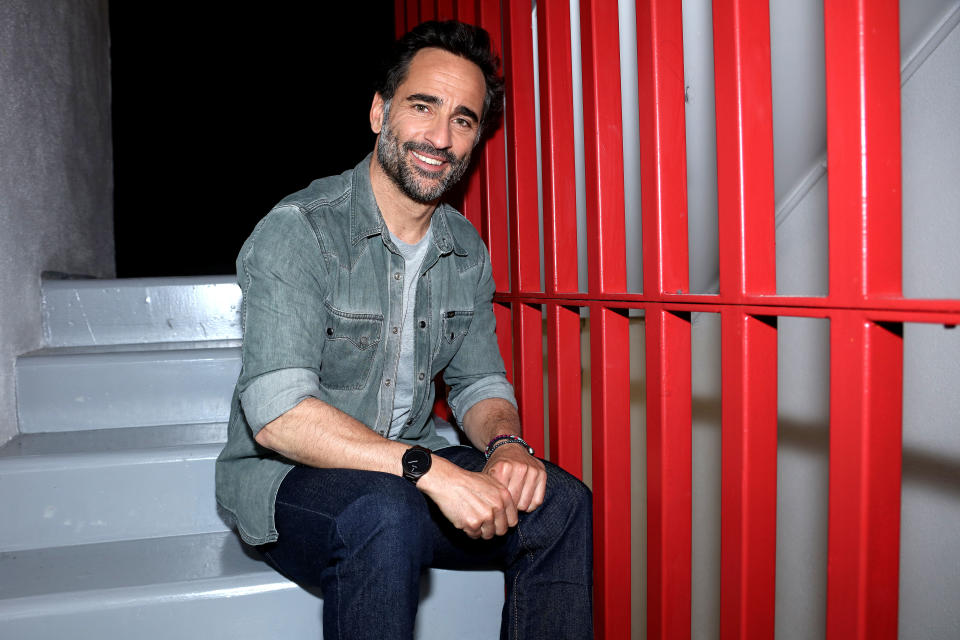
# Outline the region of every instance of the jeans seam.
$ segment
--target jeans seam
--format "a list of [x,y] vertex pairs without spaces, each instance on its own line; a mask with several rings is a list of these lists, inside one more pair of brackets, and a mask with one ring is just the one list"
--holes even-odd
[[[519,591],[517,587],[520,572],[519,570],[514,574],[513,597],[514,621],[513,625],[515,634],[514,637],[519,639],[519,620],[518,593]],[[518,523],[516,531],[522,547],[532,563],[534,558],[534,554],[527,544]]]

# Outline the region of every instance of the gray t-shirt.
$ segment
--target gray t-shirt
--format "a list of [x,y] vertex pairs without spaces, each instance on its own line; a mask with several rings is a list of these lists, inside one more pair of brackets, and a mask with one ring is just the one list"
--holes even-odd
[[427,232],[419,242],[413,245],[401,241],[390,231],[390,237],[405,261],[405,267],[401,315],[399,323],[391,321],[394,326],[399,324],[401,333],[399,360],[395,378],[396,382],[392,418],[387,437],[395,439],[402,430],[412,406],[414,387],[414,346],[413,309],[415,305],[417,276],[432,235],[429,227]]

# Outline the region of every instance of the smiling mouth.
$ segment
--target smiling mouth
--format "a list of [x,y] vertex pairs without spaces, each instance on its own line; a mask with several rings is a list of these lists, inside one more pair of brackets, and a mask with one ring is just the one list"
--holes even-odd
[[441,160],[422,155],[416,152],[411,150],[411,154],[416,158],[422,162],[429,165],[433,166],[438,167],[445,163]]

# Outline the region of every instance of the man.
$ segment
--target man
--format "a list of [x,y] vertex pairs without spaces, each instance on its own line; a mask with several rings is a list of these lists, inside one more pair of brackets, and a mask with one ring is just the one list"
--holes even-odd
[[[322,588],[325,638],[412,639],[421,573],[425,567],[466,568],[501,566],[507,575],[507,598],[501,622],[502,638],[592,638],[591,504],[589,491],[571,475],[535,457],[522,438],[514,396],[495,342],[490,258],[472,225],[439,198],[465,173],[484,126],[496,125],[503,87],[484,30],[455,22],[421,24],[397,43],[394,59],[373,97],[369,121],[377,139],[374,152],[349,172],[319,180],[280,202],[257,226],[237,257],[238,280],[243,292],[243,365],[233,400],[228,441],[217,463],[217,501],[235,517],[242,539],[261,548],[269,563],[294,581]],[[450,408],[473,446],[451,446],[436,431],[432,417],[433,377],[441,371],[448,386]]]

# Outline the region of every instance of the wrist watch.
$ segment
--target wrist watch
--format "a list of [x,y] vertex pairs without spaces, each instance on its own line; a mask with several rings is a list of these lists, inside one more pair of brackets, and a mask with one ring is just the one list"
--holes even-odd
[[402,460],[403,477],[415,484],[422,476],[428,472],[432,464],[431,450],[418,445],[414,445],[405,451]]

